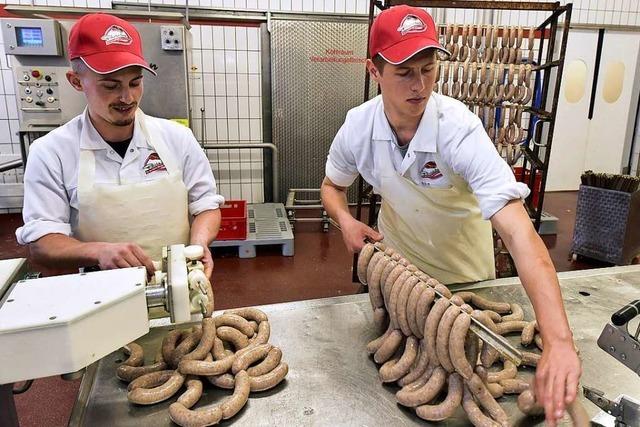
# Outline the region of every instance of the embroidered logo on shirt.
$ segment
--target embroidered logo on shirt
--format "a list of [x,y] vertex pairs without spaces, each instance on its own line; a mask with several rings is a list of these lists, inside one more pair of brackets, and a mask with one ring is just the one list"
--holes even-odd
[[427,29],[425,23],[421,19],[414,15],[408,13],[403,19],[400,25],[396,30],[401,33],[402,37],[408,33],[423,32]]
[[420,173],[420,178],[425,179],[434,180],[442,177],[443,176],[439,169],[434,161],[429,161],[425,163]]
[[153,152],[149,156],[145,162],[143,169],[146,175],[147,175],[153,172],[160,171],[166,171],[166,167],[160,158],[157,153]]
[[109,27],[101,38],[105,43],[107,45],[115,44],[124,45],[129,45],[132,43],[132,39],[125,30],[121,27],[117,25],[113,25]]

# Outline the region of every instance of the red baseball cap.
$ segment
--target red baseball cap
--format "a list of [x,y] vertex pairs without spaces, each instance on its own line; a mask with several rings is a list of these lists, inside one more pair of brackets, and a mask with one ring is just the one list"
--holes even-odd
[[378,54],[389,63],[397,65],[406,61],[418,53],[429,48],[435,48],[450,56],[448,51],[441,46],[438,39],[438,30],[431,15],[422,9],[405,5],[398,5],[382,11],[376,18],[371,27],[369,48],[371,59]]
[[86,14],[76,22],[70,31],[68,48],[70,60],[80,58],[90,69],[99,74],[108,74],[130,66],[141,66],[156,76],[155,72],[143,57],[141,37],[135,27],[123,19],[104,13]]

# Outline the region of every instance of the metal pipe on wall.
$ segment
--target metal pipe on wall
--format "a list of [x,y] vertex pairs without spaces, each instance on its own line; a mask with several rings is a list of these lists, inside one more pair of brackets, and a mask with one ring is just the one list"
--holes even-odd
[[215,150],[228,149],[254,149],[258,148],[269,149],[271,150],[271,164],[272,174],[271,178],[272,182],[272,202],[278,202],[279,182],[279,171],[278,167],[279,155],[278,149],[273,143],[222,143],[220,144],[202,144],[202,148]]

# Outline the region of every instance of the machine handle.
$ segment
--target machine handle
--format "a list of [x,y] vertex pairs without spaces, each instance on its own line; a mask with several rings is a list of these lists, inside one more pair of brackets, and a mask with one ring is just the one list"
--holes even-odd
[[640,300],[634,300],[628,304],[623,307],[611,316],[611,320],[614,325],[619,326],[625,325],[627,323],[640,313]]

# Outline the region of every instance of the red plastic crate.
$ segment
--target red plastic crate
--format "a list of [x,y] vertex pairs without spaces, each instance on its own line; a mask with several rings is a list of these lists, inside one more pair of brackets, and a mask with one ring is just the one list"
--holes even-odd
[[[534,206],[537,206],[538,202],[539,195],[541,187],[541,171],[536,171],[536,176],[534,182],[534,187],[535,188],[531,189],[533,197],[532,200]],[[521,181],[522,167],[514,167],[513,169],[515,177],[517,181]],[[524,183],[529,185],[530,170],[526,169],[525,172]]]
[[244,200],[228,200],[220,207],[222,217],[220,229],[218,234],[215,240],[245,240],[247,237],[247,202]]

